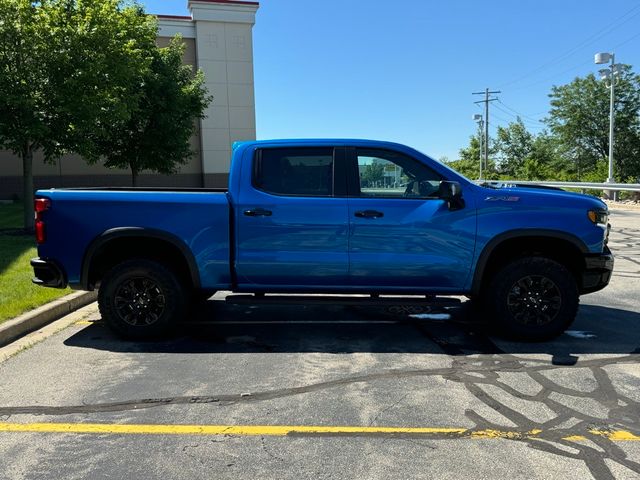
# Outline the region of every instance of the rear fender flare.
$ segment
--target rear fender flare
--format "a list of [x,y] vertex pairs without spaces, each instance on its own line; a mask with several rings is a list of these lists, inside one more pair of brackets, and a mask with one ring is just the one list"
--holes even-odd
[[92,240],[85,252],[83,259],[80,282],[82,289],[89,290],[93,290],[94,286],[89,284],[89,275],[94,257],[100,250],[110,242],[116,239],[131,237],[140,238],[150,238],[165,241],[178,249],[183,256],[187,264],[192,283],[197,290],[201,286],[199,270],[193,254],[188,246],[180,238],[173,234],[160,230],[142,227],[119,227],[107,230]]

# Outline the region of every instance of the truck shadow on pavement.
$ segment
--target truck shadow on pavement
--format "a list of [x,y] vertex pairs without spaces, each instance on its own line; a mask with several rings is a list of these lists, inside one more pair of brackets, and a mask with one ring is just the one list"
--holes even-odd
[[553,356],[553,364],[570,365],[577,363],[579,354],[601,354],[640,353],[640,313],[595,305],[581,305],[577,319],[568,332],[551,341],[539,343],[514,342],[494,335],[487,320],[474,315],[466,304],[441,310],[430,310],[426,313],[415,307],[381,307],[326,305],[229,305],[219,301],[208,301],[169,338],[155,341],[128,341],[118,338],[100,321],[79,331],[63,342],[68,346],[123,352],[190,353],[218,353],[321,352],[334,354],[360,352],[383,353],[422,353],[459,355],[515,353],[547,354]]
[[9,409],[5,413],[69,414],[117,411],[173,405],[207,404],[217,409],[244,403],[265,402],[328,390],[339,396],[342,389],[354,384],[392,382],[409,393],[415,388],[413,379],[441,378],[464,389],[469,398],[463,414],[473,426],[469,431],[490,432],[505,439],[526,444],[529,448],[582,463],[594,478],[614,480],[622,470],[629,479],[640,474],[640,464],[631,450],[617,442],[617,438],[640,438],[640,399],[635,392],[640,346],[640,316],[637,312],[584,304],[572,329],[555,340],[543,343],[508,342],[492,335],[483,318],[473,318],[463,304],[458,311],[420,313],[376,308],[332,306],[315,307],[291,306],[232,306],[210,300],[178,336],[163,341],[133,342],[120,340],[99,322],[81,330],[64,341],[69,346],[131,353],[152,352],[175,353],[274,353],[285,352],[433,354],[451,359],[447,363],[427,361],[434,356],[416,357],[411,368],[397,368],[394,357],[386,357],[386,368],[338,374],[327,369],[325,378],[317,382],[255,391],[245,394],[212,391],[206,395],[134,399],[112,403],[58,407],[37,406]]

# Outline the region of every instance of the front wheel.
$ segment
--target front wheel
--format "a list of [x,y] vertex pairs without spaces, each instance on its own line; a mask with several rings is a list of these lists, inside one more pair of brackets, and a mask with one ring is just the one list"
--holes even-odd
[[579,303],[578,287],[574,276],[565,266],[551,259],[540,257],[530,257],[516,260],[508,264],[494,276],[489,289],[489,304],[491,312],[495,315],[495,321],[501,332],[510,337],[528,341],[541,341],[553,338],[564,332],[575,319]]
[[167,333],[176,322],[186,315],[187,299],[185,290],[174,273],[159,263],[151,260],[141,259],[132,259],[116,265],[102,279],[98,296],[98,304],[102,317],[114,331],[125,338],[138,339],[159,337]]

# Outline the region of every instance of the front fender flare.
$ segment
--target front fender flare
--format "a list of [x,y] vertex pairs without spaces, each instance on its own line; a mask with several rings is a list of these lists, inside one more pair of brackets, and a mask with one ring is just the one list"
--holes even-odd
[[563,240],[568,242],[575,246],[582,254],[588,254],[589,250],[583,241],[573,234],[557,230],[533,228],[534,229],[517,229],[504,232],[492,238],[485,246],[479,256],[476,265],[471,286],[471,294],[474,296],[479,295],[485,270],[489,259],[496,248],[505,241],[516,238],[537,237],[544,237]]

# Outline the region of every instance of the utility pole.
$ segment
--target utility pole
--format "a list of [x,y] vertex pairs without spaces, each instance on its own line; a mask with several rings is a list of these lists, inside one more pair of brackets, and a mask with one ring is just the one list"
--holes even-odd
[[483,131],[483,124],[484,122],[481,118],[478,123],[479,123],[479,133],[480,161],[480,174],[479,179],[482,180],[483,178],[483,145],[485,144],[483,141],[484,132]]
[[487,87],[484,92],[473,92],[472,95],[484,95],[486,99],[474,102],[475,104],[484,103],[485,105],[484,128],[485,126],[484,151],[484,170],[486,171],[488,167],[489,136],[489,103],[498,99],[496,98],[490,98],[490,94],[498,94],[502,91],[491,91]]
[[483,141],[484,133],[483,124],[484,124],[483,120],[483,116],[480,114],[474,114],[472,119],[477,122],[478,126],[479,148],[479,180],[483,180]]

